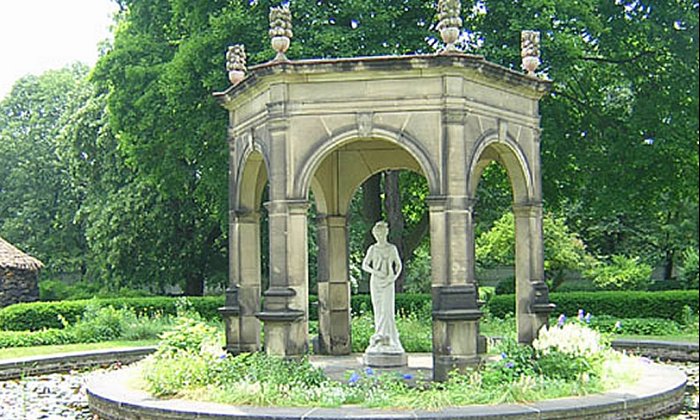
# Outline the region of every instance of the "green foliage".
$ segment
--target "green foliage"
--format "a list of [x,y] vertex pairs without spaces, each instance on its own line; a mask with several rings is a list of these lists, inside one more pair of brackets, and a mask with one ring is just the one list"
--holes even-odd
[[586,271],[585,275],[592,279],[594,285],[601,290],[646,290],[649,286],[651,279],[652,267],[645,263],[641,262],[639,258],[631,258],[621,255],[612,255],[610,263],[602,263]]
[[62,329],[52,328],[50,329],[44,329],[37,331],[0,331],[0,348],[17,347],[27,347],[41,345],[54,345],[75,343],[75,336],[72,331]]
[[[432,318],[422,316],[418,313],[403,313],[396,317],[396,322],[401,342],[406,352],[432,352]],[[372,313],[366,313],[353,317],[351,326],[352,336],[352,348],[353,352],[362,352],[368,347],[370,338],[374,332],[374,321]]]
[[[17,331],[26,330],[35,331],[48,328],[63,328],[63,320],[71,324],[77,322],[90,306],[101,307],[127,308],[137,314],[150,316],[161,315],[177,315],[179,303],[177,298],[157,297],[146,297],[144,298],[121,298],[99,299],[53,302],[37,302],[16,304],[0,309],[0,330],[8,330]],[[214,296],[210,297],[193,297],[188,300],[193,310],[199,314],[205,319],[219,319],[218,307],[223,306],[223,297]]]
[[80,271],[86,246],[80,228],[74,217],[82,198],[64,174],[68,171],[67,165],[58,155],[58,138],[70,116],[79,109],[90,88],[85,79],[88,70],[84,65],[77,64],[58,70],[51,70],[39,76],[26,76],[17,81],[8,95],[0,101],[0,232],[4,238],[43,261],[46,266],[45,272],[75,273]]
[[[586,247],[576,234],[572,233],[566,225],[563,218],[558,218],[546,213],[543,218],[544,250],[544,262],[545,274],[551,290],[555,290],[563,283],[566,270],[582,271],[591,265],[595,259],[586,251]],[[482,233],[477,237],[475,254],[478,267],[486,268],[498,265],[515,265],[515,222],[512,212],[506,212],[496,221],[491,229]]]
[[60,317],[63,328],[46,328],[36,331],[0,331],[0,348],[7,347],[24,347],[42,345],[51,345],[85,343],[95,343],[120,339],[127,340],[133,340],[154,339],[171,324],[171,317],[164,317],[159,314],[137,316],[132,309],[116,309],[111,306],[101,306],[92,302],[79,317],[75,323],[71,323]]
[[[500,345],[501,359],[464,374],[455,373],[444,383],[431,383],[410,374],[389,374],[379,373],[370,368],[348,372],[344,382],[329,380],[320,368],[315,367],[305,358],[299,361],[288,361],[283,358],[269,356],[262,352],[231,357],[222,353],[220,348],[210,346],[214,336],[204,325],[193,320],[178,320],[177,324],[177,346],[164,342],[159,350],[144,362],[142,373],[146,390],[157,396],[165,397],[176,395],[190,399],[220,402],[238,405],[326,407],[357,405],[368,407],[407,407],[431,410],[448,406],[530,401],[541,399],[583,394],[603,390],[605,385],[599,380],[604,365],[592,361],[597,357],[615,369],[606,369],[606,387],[616,387],[623,378],[617,372],[631,370],[620,361],[631,361],[620,356],[615,360],[601,347],[600,356],[586,353],[571,353],[566,346],[560,349],[549,345],[543,345],[535,352],[531,346],[518,345],[514,340],[503,340]],[[568,367],[566,362],[575,362],[573,367]]]
[[506,278],[499,280],[496,286],[495,290],[495,294],[499,295],[510,294],[515,294],[515,277],[511,276]]
[[700,262],[698,248],[694,247],[691,247],[684,250],[679,270],[679,279],[683,288],[688,289],[698,289],[700,278],[700,270],[699,272]]
[[41,280],[39,283],[40,300],[45,301],[80,300],[94,298],[111,298],[120,297],[124,298],[153,296],[147,290],[134,289],[123,287],[115,291],[110,290],[98,283],[93,282],[79,281],[71,284],[58,280]]
[[[578,313],[578,309],[584,309],[594,315],[607,315],[622,318],[664,318],[679,321],[683,320],[685,306],[696,312],[698,311],[698,291],[672,291],[654,292],[632,291],[621,292],[613,291],[554,293],[550,294],[550,300],[557,305],[555,310],[556,314],[564,313],[570,316]],[[502,317],[515,312],[515,304],[514,295],[496,295],[489,301],[488,306],[491,313],[496,317]]]
[[697,247],[698,217],[698,18],[696,1],[654,3],[653,7],[640,3],[598,1],[563,1],[513,2],[501,0],[485,0],[465,25],[482,44],[479,52],[489,59],[514,68],[519,62],[519,29],[538,28],[542,34],[542,69],[555,83],[551,94],[541,102],[543,195],[548,209],[566,214],[573,231],[578,232],[595,255],[645,255],[645,262],[653,263],[676,258],[680,250],[691,244]]

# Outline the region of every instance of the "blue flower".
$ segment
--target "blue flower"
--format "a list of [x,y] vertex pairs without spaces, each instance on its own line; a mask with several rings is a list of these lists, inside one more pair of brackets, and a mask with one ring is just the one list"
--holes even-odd
[[578,312],[578,319],[583,322],[585,314],[583,309],[579,309]]
[[365,371],[366,375],[370,376],[374,374],[375,373],[373,369],[369,367],[365,369]]
[[355,372],[353,372],[348,381],[349,384],[353,384],[360,380],[360,375],[359,375]]
[[513,363],[515,362],[510,361],[505,364],[505,366],[508,368],[513,368],[515,364]]
[[562,313],[558,318],[557,323],[557,324],[559,327],[563,327],[567,319],[566,315]]
[[228,354],[226,353],[224,353],[218,357],[219,360],[223,360],[223,359],[227,358]]
[[505,359],[507,358],[507,354],[504,352],[502,352],[501,355],[501,359]]
[[618,320],[615,324],[614,327],[617,331],[618,330],[622,329],[622,326],[621,321]]
[[413,379],[413,375],[411,374],[404,374],[402,379],[409,380]]

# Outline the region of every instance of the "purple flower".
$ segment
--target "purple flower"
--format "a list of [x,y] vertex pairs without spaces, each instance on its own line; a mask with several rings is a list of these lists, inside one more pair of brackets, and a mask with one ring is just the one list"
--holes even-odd
[[226,353],[224,353],[218,357],[219,360],[223,360],[223,359],[227,358],[228,354]]
[[591,319],[591,315],[590,313],[586,313],[585,317],[584,318],[584,319],[586,323],[590,323]]
[[578,312],[578,319],[583,322],[585,314],[583,309],[579,309]]
[[508,368],[513,368],[515,364],[513,363],[515,362],[510,361],[505,364],[505,366]]
[[370,376],[374,375],[375,372],[374,371],[372,368],[369,367],[365,369],[365,371],[366,375]]
[[566,315],[562,313],[558,318],[557,323],[557,324],[559,327],[563,327],[567,319]]
[[355,372],[353,372],[348,381],[349,384],[353,384],[360,380],[360,375],[359,375]]
[[413,375],[409,374],[404,374],[402,379],[409,380],[413,379]]
[[505,359],[507,358],[507,354],[504,352],[502,352],[501,355],[501,359]]

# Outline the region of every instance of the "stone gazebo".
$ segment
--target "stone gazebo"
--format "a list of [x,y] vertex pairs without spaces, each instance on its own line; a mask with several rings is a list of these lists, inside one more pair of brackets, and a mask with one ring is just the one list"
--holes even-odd
[[[505,167],[512,185],[516,232],[516,305],[519,342],[531,343],[552,309],[544,281],[538,100],[548,91],[550,82],[531,74],[523,74],[486,61],[483,57],[447,49],[442,54],[300,60],[289,61],[284,55],[285,45],[277,46],[280,54],[271,62],[245,69],[245,54],[241,45],[230,48],[228,58],[231,87],[215,95],[229,113],[230,189],[230,286],[222,312],[227,326],[227,349],[234,353],[260,350],[260,321],[264,324],[264,348],[269,354],[292,357],[308,352],[307,214],[310,191],[316,199],[318,243],[318,308],[321,352],[333,355],[350,354],[350,297],[346,217],[351,197],[362,182],[377,172],[392,169],[409,169],[425,176],[429,189],[430,238],[432,263],[434,379],[443,380],[449,370],[479,362],[479,303],[475,276],[473,207],[482,170],[494,159]],[[269,288],[263,293],[265,305],[261,308],[260,208],[266,183],[270,185],[268,201],[264,204],[269,214]]]
[[16,303],[37,301],[39,299],[38,278],[38,271],[44,266],[39,260],[24,253],[0,237],[0,308]]

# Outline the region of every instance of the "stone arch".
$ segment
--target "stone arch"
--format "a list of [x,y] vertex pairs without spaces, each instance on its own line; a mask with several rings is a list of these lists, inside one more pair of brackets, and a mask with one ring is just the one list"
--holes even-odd
[[238,210],[245,209],[252,211],[256,211],[260,208],[264,186],[268,182],[269,166],[268,160],[261,146],[257,143],[251,147],[246,147],[241,154],[236,166],[237,172],[232,182],[235,184],[233,191],[235,190],[233,208]]
[[535,191],[534,181],[529,161],[525,153],[517,142],[509,134],[500,139],[496,130],[488,130],[481,135],[475,144],[473,154],[467,170],[468,182],[468,195],[476,198],[476,191],[483,171],[490,162],[496,160],[506,169],[511,185],[514,203],[529,203],[534,199]]
[[523,343],[531,343],[536,336],[540,326],[546,323],[547,317],[552,308],[548,301],[548,291],[544,282],[544,260],[541,200],[537,192],[542,190],[539,185],[539,177],[535,174],[526,154],[520,145],[507,133],[500,135],[493,129],[482,134],[475,144],[474,152],[468,168],[468,195],[476,199],[476,191],[483,171],[490,162],[496,161],[506,169],[511,186],[513,198],[513,212],[515,220],[515,268],[516,316],[518,340]]
[[237,160],[233,160],[232,171],[229,182],[231,202],[229,216],[229,279],[230,285],[226,292],[226,305],[221,312],[231,316],[225,316],[227,350],[234,353],[258,351],[260,347],[260,322],[256,316],[260,309],[262,284],[261,268],[260,210],[265,186],[268,182],[269,164],[264,150],[259,143],[252,142],[244,147]]
[[437,195],[440,190],[440,173],[438,165],[431,159],[422,142],[405,132],[397,131],[390,127],[376,125],[369,134],[361,134],[357,127],[347,128],[318,142],[320,146],[303,159],[303,164],[297,172],[295,179],[295,196],[302,197],[307,197],[316,172],[326,157],[343,146],[358,141],[373,140],[387,142],[396,146],[403,151],[409,154],[418,165],[427,180],[430,193]]

